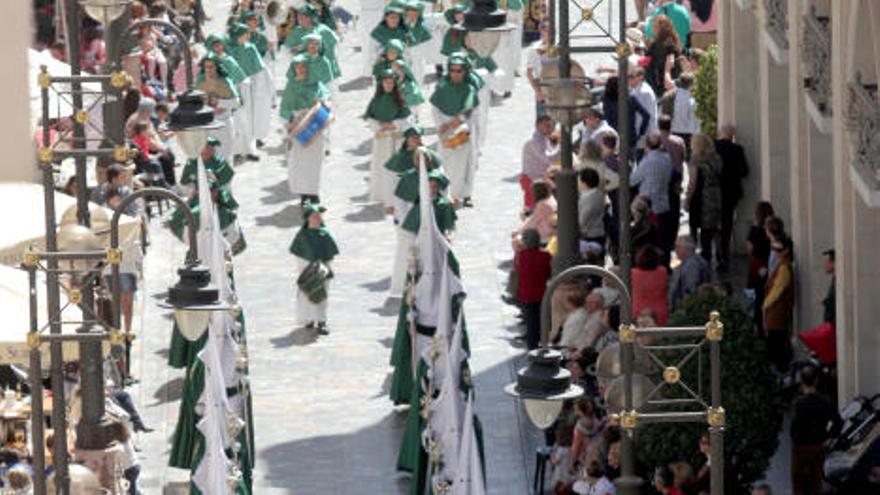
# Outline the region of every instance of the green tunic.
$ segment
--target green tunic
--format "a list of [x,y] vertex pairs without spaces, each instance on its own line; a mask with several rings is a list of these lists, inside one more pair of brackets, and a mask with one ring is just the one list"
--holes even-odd
[[[414,167],[400,174],[400,178],[397,186],[395,190],[395,196],[404,201],[412,203],[416,201],[418,197],[419,185],[419,176],[418,172]],[[438,156],[435,167],[432,171],[441,183],[441,188],[445,189],[448,186],[449,180],[439,167],[439,158]]]
[[[235,60],[247,76],[252,76],[260,72],[265,68],[259,51],[255,45],[250,42],[240,43],[236,40],[232,40],[228,48],[229,53]],[[242,34],[238,29],[232,32],[240,35]]]
[[[404,73],[403,81],[399,82],[402,94],[408,106],[416,106],[424,103],[425,99],[424,95],[422,91],[406,61],[401,58],[391,61],[384,58],[374,65],[373,70],[374,77],[379,80],[384,72],[390,70],[394,67],[400,67]],[[398,57],[402,56],[402,53],[398,52]],[[393,74],[397,75],[396,70]]]
[[310,228],[305,224],[297,233],[292,242],[289,249],[290,253],[295,255],[308,261],[315,261],[319,260],[325,262],[329,261],[335,257],[339,252],[338,247],[332,235],[327,228],[323,226],[317,229]]
[[412,46],[412,37],[409,31],[403,24],[403,23],[393,30],[388,27],[383,19],[371,32],[371,37],[382,46],[385,46],[390,40],[395,39],[401,41],[406,46]]
[[[457,217],[452,204],[445,198],[441,196],[432,200],[435,222],[442,233],[446,235],[454,230]],[[401,226],[405,230],[417,234],[420,227],[420,203],[417,198],[414,205],[410,210]]]
[[309,34],[314,33],[318,34],[321,38],[321,54],[325,56],[329,62],[332,76],[333,79],[340,77],[341,73],[336,56],[336,47],[338,43],[338,38],[335,33],[326,26],[319,23],[310,28],[299,26],[295,27],[289,34],[285,40],[284,46],[290,48],[298,53],[305,51],[306,47],[303,38]]
[[424,10],[424,4],[417,0],[415,0],[407,5],[406,9],[416,10],[419,12],[419,16],[415,24],[407,26],[410,32],[411,38],[412,46],[418,45],[429,41],[432,37],[430,31],[425,27],[423,14]]
[[[228,164],[223,157],[216,153],[208,161],[204,162],[206,172],[212,173],[218,186],[225,186],[231,181],[234,175],[234,170]],[[197,184],[197,160],[189,159],[182,170],[180,182],[182,185]]]
[[410,110],[406,105],[400,106],[391,93],[382,93],[374,96],[369,103],[366,111],[364,117],[386,123],[405,118],[410,115]]
[[239,84],[247,78],[247,74],[234,57],[227,53],[222,54],[224,55],[218,55],[215,53],[211,55],[214,57],[218,64],[234,85]]
[[472,111],[479,105],[478,90],[474,85],[467,81],[460,83],[454,83],[446,76],[439,81],[430,100],[432,104],[436,107],[444,114],[451,117],[458,115],[465,111]]
[[311,82],[301,81],[294,78],[289,78],[282,97],[280,107],[280,115],[284,120],[289,121],[295,112],[312,107],[317,100],[325,100],[329,98],[329,93],[323,83],[319,82]]
[[311,83],[322,83],[326,86],[335,77],[333,74],[332,65],[327,57],[319,54],[313,57],[308,55],[308,75],[309,73],[308,81]]
[[268,52],[269,54],[269,41],[267,37],[262,33],[258,31],[252,31],[251,34],[251,42],[257,49],[261,57],[265,57]]

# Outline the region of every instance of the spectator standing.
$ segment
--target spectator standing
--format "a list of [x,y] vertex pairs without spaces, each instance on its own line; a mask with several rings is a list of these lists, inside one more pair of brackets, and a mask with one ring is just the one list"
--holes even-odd
[[648,136],[646,143],[646,153],[639,165],[633,172],[630,178],[630,186],[639,186],[639,196],[644,196],[650,199],[652,212],[656,214],[660,222],[661,235],[672,230],[672,221],[677,212],[672,212],[670,208],[669,191],[673,173],[672,163],[669,155],[662,147],[662,141],[659,134],[655,133]]
[[823,269],[825,273],[831,276],[829,286],[825,296],[822,300],[823,310],[823,322],[828,323],[832,325],[836,325],[836,288],[835,261],[836,255],[834,249],[829,249],[823,252]]
[[556,219],[557,203],[551,192],[549,183],[545,181],[541,180],[534,182],[531,186],[533,195],[535,202],[534,208],[532,212],[519,227],[513,233],[514,238],[520,235],[528,229],[532,228],[536,229],[539,234],[541,243],[545,245],[554,234],[556,227]]
[[768,269],[768,262],[770,254],[770,240],[764,228],[767,219],[773,217],[774,211],[772,206],[769,202],[761,201],[755,207],[753,224],[750,229],[746,245],[749,256],[749,264],[747,280],[747,288],[754,290],[754,306],[753,317],[758,335],[764,335],[763,322],[763,305]]
[[537,230],[533,228],[528,228],[523,231],[520,238],[523,248],[517,252],[514,261],[514,268],[519,272],[519,280],[517,294],[517,298],[523,313],[526,329],[526,342],[529,349],[535,349],[540,345],[541,332],[540,323],[541,304],[547,284],[552,272],[552,258],[550,254],[540,248],[540,236]]
[[[636,144],[641,137],[647,133],[648,125],[650,121],[650,114],[634,96],[630,94],[628,104],[628,115],[629,141],[630,149],[635,149]],[[602,107],[605,118],[610,126],[619,132],[618,107],[618,89],[619,85],[617,76],[607,79],[603,96]],[[640,125],[636,127],[637,117],[638,116]]]
[[658,247],[649,245],[642,247],[635,255],[635,266],[631,272],[632,300],[632,314],[634,320],[646,310],[650,310],[654,317],[656,324],[660,326],[666,325],[669,314],[667,300],[669,281],[669,275],[666,267],[661,264],[662,257]]
[[554,130],[554,123],[548,115],[541,115],[536,119],[535,130],[529,140],[524,144],[522,152],[522,169],[519,181],[524,194],[524,206],[527,212],[534,208],[535,199],[531,191],[532,185],[535,181],[544,179],[551,164],[559,159],[560,153],[560,147],[553,145],[550,140]]
[[578,136],[572,148],[579,150],[578,155],[584,155],[587,144],[591,142],[597,145],[601,145],[603,134],[608,133],[618,134],[617,132],[604,118],[603,110],[601,105],[597,104],[588,109],[583,121],[573,127],[572,134]]
[[669,60],[677,58],[682,52],[682,37],[677,31],[669,17],[663,14],[658,14],[651,18],[647,24],[651,31],[647,34],[651,40],[646,50],[646,54],[649,58],[649,62],[646,68],[646,79],[656,94],[663,94],[665,90],[665,79]]
[[639,196],[632,201],[630,209],[631,217],[631,247],[632,253],[638,252],[638,250],[645,246],[657,246],[660,238],[658,226],[651,219],[650,208],[647,197]]
[[694,239],[690,236],[683,235],[678,237],[675,244],[675,253],[681,263],[673,270],[669,285],[669,306],[670,312],[675,311],[689,297],[697,293],[700,286],[711,281],[711,273],[708,264],[704,258],[695,255],[696,245]]
[[547,21],[542,21],[539,25],[540,40],[531,46],[527,51],[526,70],[526,75],[533,91],[535,100],[536,116],[546,115],[544,107],[546,98],[541,88],[539,83],[541,75],[542,65],[554,55],[555,49],[551,36],[550,25]]
[[605,197],[599,189],[600,178],[598,172],[590,168],[585,168],[579,172],[579,178],[585,190],[580,193],[578,201],[578,216],[581,239],[590,242],[594,242],[604,247],[605,243],[605,229],[604,225],[605,203]]
[[[628,81],[631,93],[648,113],[648,124],[646,130],[647,134],[642,136],[637,143],[636,148],[636,158],[639,160],[646,147],[646,135],[658,132],[657,111],[657,98],[655,93],[650,84],[647,83],[645,75],[646,73],[644,67],[636,66],[631,69],[628,76]],[[641,122],[637,122],[637,127],[641,127]]]
[[795,401],[790,433],[792,441],[791,466],[791,478],[794,495],[818,495],[822,493],[822,486],[824,463],[826,454],[824,445],[830,434],[836,434],[840,427],[841,421],[831,400],[817,392],[818,370],[811,365],[802,369],[799,374],[801,396]]
[[742,180],[748,176],[749,170],[743,147],[735,142],[735,127],[729,123],[721,127],[718,138],[715,142],[715,148],[722,161],[721,180],[721,197],[722,201],[720,233],[718,258],[719,258],[719,271],[725,271],[729,263],[731,242],[736,208],[743,195]]
[[687,8],[681,5],[681,0],[658,0],[658,7],[652,12],[645,24],[645,32],[648,37],[652,39],[657,38],[661,35],[661,30],[658,29],[655,23],[657,18],[664,16],[672,25],[678,38],[682,43],[686,43],[690,36],[691,28],[691,15]]
[[691,137],[699,131],[700,125],[699,119],[696,116],[696,100],[691,92],[694,82],[694,74],[689,72],[683,74],[679,77],[678,84],[670,98],[672,99],[672,123],[671,128],[672,132],[683,139],[689,151],[691,146]]
[[791,348],[790,335],[795,297],[795,276],[791,259],[792,247],[792,241],[786,235],[778,239],[771,239],[771,249],[778,260],[770,271],[766,287],[766,294],[763,306],[763,323],[767,338],[768,354],[777,371],[781,373],[787,371],[791,357]]
[[683,139],[671,133],[671,117],[665,114],[658,117],[658,126],[662,147],[669,155],[672,167],[672,174],[669,187],[670,218],[667,219],[669,228],[664,230],[662,234],[661,247],[665,253],[671,252],[680,226],[680,221],[682,186],[686,145]]
[[702,255],[710,264],[712,259],[712,248],[721,225],[722,195],[721,177],[722,167],[721,159],[715,150],[714,144],[708,136],[699,133],[694,136],[693,153],[689,166],[689,178],[686,202],[686,207],[691,214],[690,221],[691,235],[699,240]]

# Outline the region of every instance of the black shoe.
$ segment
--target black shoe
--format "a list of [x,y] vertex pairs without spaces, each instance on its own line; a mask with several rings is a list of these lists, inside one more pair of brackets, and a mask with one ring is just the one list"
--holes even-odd
[[463,198],[462,203],[463,207],[467,208],[471,208],[474,206],[471,197],[467,197]]
[[444,68],[442,64],[436,64],[435,67],[435,72],[438,78],[443,76],[444,70]]
[[141,381],[133,377],[127,377],[123,379],[123,385],[127,387],[136,384],[140,382]]
[[247,153],[246,158],[248,161],[259,161],[260,159],[261,158],[257,155],[253,154],[248,154]]
[[519,305],[519,301],[514,297],[509,295],[510,294],[502,294],[501,298],[503,302],[510,305],[517,306]]
[[509,91],[505,91],[502,96],[502,97],[506,99],[511,97],[512,95],[513,94]]
[[265,143],[261,140],[257,139],[259,140],[256,140],[256,146],[257,148],[261,148],[263,147]]
[[307,329],[311,329],[315,328],[315,323],[314,321],[310,321],[310,322],[306,324],[305,328]]
[[330,149],[325,149],[324,154],[325,156],[329,156],[331,152],[330,153]]
[[321,335],[329,335],[329,329],[326,323],[326,322],[321,321],[323,322],[318,322],[317,327],[317,333]]
[[154,429],[148,427],[144,424],[140,418],[132,418],[132,422],[133,428],[135,432],[140,432],[149,433],[154,431]]

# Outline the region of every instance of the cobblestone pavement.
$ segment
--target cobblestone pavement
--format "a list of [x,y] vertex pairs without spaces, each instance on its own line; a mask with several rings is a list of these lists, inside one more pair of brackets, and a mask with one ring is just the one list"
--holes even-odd
[[[395,462],[406,414],[393,408],[386,396],[391,370],[388,364],[397,308],[386,300],[395,241],[391,220],[367,201],[370,133],[360,118],[372,93],[371,80],[351,76],[361,72],[357,32],[348,32],[338,51],[343,73],[334,107],[338,117],[332,129],[332,152],[324,162],[322,200],[329,209],[325,221],[337,238],[342,254],[334,264],[336,279],[331,289],[329,316],[331,336],[318,339],[312,331],[294,327],[294,276],[288,246],[302,220],[298,201],[288,193],[281,121],[273,117],[274,130],[260,154],[262,160],[237,165],[233,191],[240,205],[239,216],[249,247],[235,259],[237,290],[246,314],[256,426],[255,494],[405,494],[409,481],[395,472]],[[520,196],[517,180],[521,145],[530,134],[534,117],[531,91],[524,77],[519,77],[512,97],[491,107],[489,133],[476,180],[475,208],[460,211],[454,248],[461,262],[468,298],[466,303],[477,389],[477,410],[485,425],[488,493],[514,495],[528,492],[535,433],[518,404],[503,394],[502,387],[514,379],[513,358],[523,352],[512,343],[516,328],[512,310],[498,299],[506,276],[499,267],[511,257],[509,233],[518,222],[516,214]],[[172,282],[186,249],[153,219],[139,312],[140,337],[134,346],[134,372],[143,382],[132,390],[146,420],[157,432],[140,436],[143,493],[183,493],[189,472],[165,467],[179,406],[182,372],[166,365],[171,318],[154,306],[156,300]],[[215,29],[225,23],[224,2],[213,2],[210,13]],[[283,57],[276,65],[276,87],[283,88],[287,61]],[[428,144],[437,141],[425,106],[420,112],[428,133]]]

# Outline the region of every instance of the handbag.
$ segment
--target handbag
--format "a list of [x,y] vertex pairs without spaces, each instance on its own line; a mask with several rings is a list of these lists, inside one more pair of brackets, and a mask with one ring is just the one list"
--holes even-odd
[[297,287],[302,291],[313,304],[318,304],[327,299],[327,282],[334,276],[332,271],[323,261],[316,260],[309,263],[296,280]]

